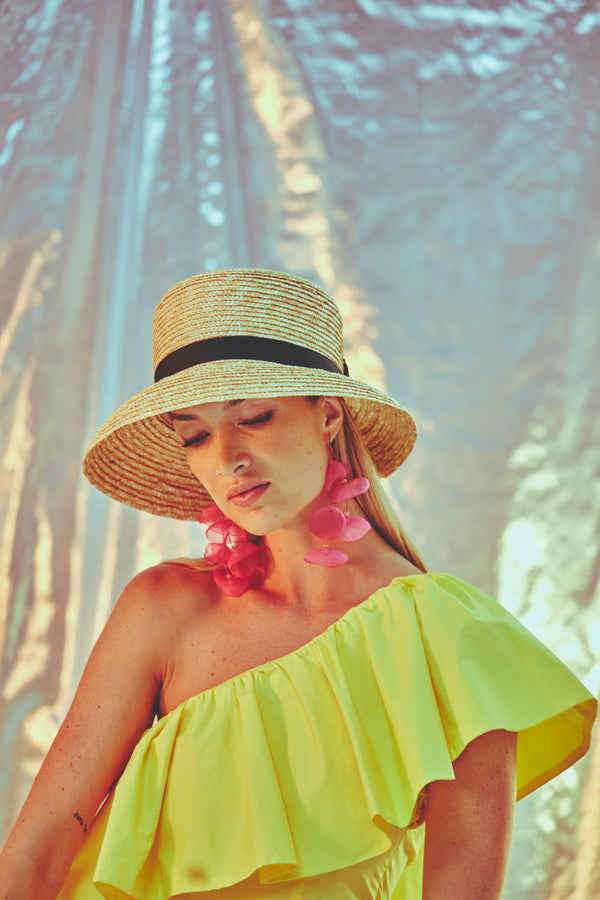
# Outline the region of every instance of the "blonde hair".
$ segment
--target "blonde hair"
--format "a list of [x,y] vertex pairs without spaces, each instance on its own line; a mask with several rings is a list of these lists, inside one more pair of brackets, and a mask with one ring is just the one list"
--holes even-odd
[[403,529],[400,521],[385,491],[371,459],[365,447],[357,427],[343,399],[338,397],[344,410],[344,418],[342,427],[333,442],[333,449],[338,459],[350,466],[353,473],[365,476],[370,482],[370,489],[364,494],[356,498],[356,502],[374,530],[379,534],[388,545],[418,568],[425,572],[426,566],[421,556]]
[[[391,548],[422,571],[427,571],[424,561],[403,529],[399,519],[388,498],[372,461],[365,447],[358,429],[350,413],[347,405],[342,398],[338,398],[342,406],[344,414],[342,427],[332,443],[337,459],[349,465],[354,475],[362,475],[368,478],[371,486],[366,493],[356,498],[356,502],[372,527]],[[189,567],[197,571],[206,572],[214,571],[217,567],[202,558],[196,559],[176,559],[169,562]],[[321,397],[306,397],[313,404],[319,401]]]

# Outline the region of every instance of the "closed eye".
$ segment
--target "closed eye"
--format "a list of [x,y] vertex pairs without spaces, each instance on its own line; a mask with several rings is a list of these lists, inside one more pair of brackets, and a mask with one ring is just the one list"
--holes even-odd
[[207,433],[201,433],[183,442],[183,447],[187,448],[200,445],[205,441],[207,437]]
[[[257,428],[265,424],[272,419],[274,415],[274,411],[269,411],[253,419],[243,420],[238,424],[246,427]],[[201,446],[205,442],[209,435],[204,432],[202,432],[184,441],[183,446],[184,449]]]
[[250,420],[245,420],[240,423],[245,426],[256,427],[266,423],[267,422],[272,419],[274,414],[272,410],[258,417]]

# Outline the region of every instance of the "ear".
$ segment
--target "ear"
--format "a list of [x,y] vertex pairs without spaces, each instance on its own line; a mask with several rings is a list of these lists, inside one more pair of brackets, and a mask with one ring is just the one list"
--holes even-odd
[[323,409],[326,417],[325,424],[325,429],[328,436],[328,443],[336,437],[343,425],[344,414],[342,405],[338,397],[323,397]]

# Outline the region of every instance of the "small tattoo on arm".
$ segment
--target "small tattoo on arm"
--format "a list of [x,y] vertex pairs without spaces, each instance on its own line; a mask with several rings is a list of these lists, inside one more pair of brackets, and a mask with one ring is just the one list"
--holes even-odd
[[78,812],[74,812],[73,815],[77,822],[82,826],[84,834],[88,833],[87,832],[87,825],[79,814]]

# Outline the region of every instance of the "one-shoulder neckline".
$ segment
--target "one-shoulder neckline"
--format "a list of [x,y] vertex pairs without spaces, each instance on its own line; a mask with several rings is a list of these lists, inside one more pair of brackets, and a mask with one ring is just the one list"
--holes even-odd
[[344,626],[349,618],[366,608],[378,594],[393,587],[396,583],[439,577],[435,572],[420,572],[414,574],[394,577],[388,584],[383,585],[375,590],[363,600],[347,609],[341,616],[312,638],[291,651],[251,667],[219,683],[206,688],[183,700],[155,721],[148,731],[166,723],[168,719],[174,716],[190,703],[197,702],[248,677],[252,678],[259,672],[276,667],[296,656],[305,652],[317,642],[325,639],[330,632]]

